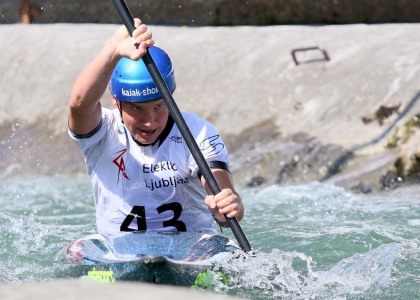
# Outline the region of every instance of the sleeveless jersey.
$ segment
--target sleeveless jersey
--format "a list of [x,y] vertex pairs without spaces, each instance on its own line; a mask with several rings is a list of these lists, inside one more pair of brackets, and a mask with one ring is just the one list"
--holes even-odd
[[[77,136],[69,131],[70,136],[74,139],[83,154],[88,174],[93,185],[96,214],[96,222],[99,233],[113,233],[121,231],[151,230],[170,231],[184,231],[208,233],[216,233],[213,218],[204,201],[206,193],[197,175],[198,167],[175,123],[167,137],[162,141],[153,145],[139,146],[122,123],[119,111],[102,108],[102,118],[101,123],[92,135],[84,136]],[[229,164],[229,159],[223,141],[214,126],[207,121],[193,114],[183,113],[184,119],[207,161],[221,161]]]

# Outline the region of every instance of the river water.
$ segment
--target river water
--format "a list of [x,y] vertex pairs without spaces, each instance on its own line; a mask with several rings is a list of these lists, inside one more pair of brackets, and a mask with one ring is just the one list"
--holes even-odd
[[[367,195],[353,194],[339,187],[314,182],[309,184],[267,187],[241,190],[247,213],[241,225],[256,253],[256,257],[220,264],[216,269],[225,271],[229,280],[225,283],[217,282],[210,290],[249,299],[413,299],[418,297],[420,282],[420,226],[419,187],[414,186],[398,189],[392,192],[376,193]],[[95,232],[94,206],[90,182],[85,174],[29,178],[13,178],[6,175],[0,182],[0,282],[12,284],[55,280],[56,262],[60,251],[69,243],[79,237]],[[222,233],[233,238],[230,230],[226,229]]]

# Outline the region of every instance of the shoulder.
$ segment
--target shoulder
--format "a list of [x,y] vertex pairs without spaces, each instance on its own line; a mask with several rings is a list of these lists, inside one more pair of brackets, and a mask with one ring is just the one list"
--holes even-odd
[[108,131],[111,131],[117,128],[118,128],[118,126],[122,125],[121,120],[120,113],[118,109],[114,109],[102,108],[102,123],[104,123],[107,128]]
[[103,107],[102,108],[102,117],[113,121],[118,120],[119,114],[119,113],[118,109],[110,109]]
[[78,135],[71,132],[70,127],[69,129],[69,133],[74,139],[79,140],[86,140],[94,138],[94,139],[99,141],[100,140],[108,134],[108,132],[112,131],[113,128],[117,128],[118,125],[114,124],[119,121],[118,116],[115,111],[106,108],[102,108],[102,116],[100,122],[94,130],[86,134],[82,135]]
[[215,128],[212,123],[207,120],[196,115],[197,114],[183,112],[182,114],[185,121],[191,130],[196,129],[200,130],[204,127],[208,127]]
[[[215,136],[219,136],[219,133],[217,129],[208,121],[196,115],[191,113],[187,113],[183,112],[183,116],[186,123],[191,133],[199,144],[201,142],[205,139]],[[178,131],[179,131],[179,127],[176,127]]]
[[182,112],[182,115],[185,121],[188,122],[204,120],[204,119],[201,118],[195,114],[186,112]]

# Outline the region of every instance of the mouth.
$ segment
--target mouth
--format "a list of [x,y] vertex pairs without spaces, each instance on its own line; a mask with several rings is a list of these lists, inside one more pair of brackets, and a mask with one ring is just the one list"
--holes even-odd
[[139,130],[142,136],[151,136],[155,134],[156,130],[156,129],[154,130]]

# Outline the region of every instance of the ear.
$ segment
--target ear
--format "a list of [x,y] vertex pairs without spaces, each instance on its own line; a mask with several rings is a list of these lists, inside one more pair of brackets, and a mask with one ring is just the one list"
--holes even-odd
[[112,98],[113,105],[114,107],[119,109],[120,107],[120,101],[113,97]]

